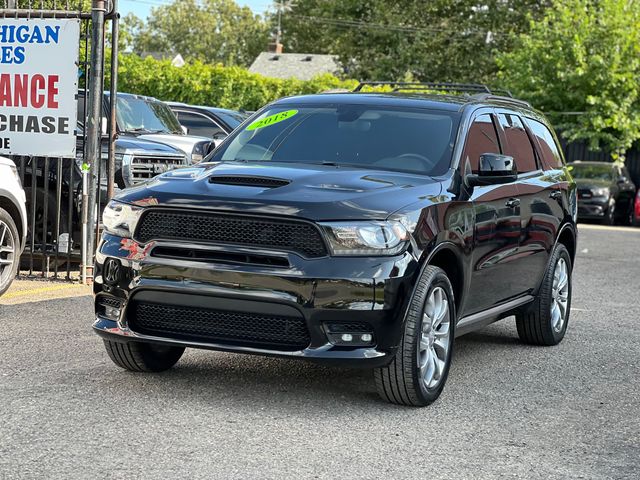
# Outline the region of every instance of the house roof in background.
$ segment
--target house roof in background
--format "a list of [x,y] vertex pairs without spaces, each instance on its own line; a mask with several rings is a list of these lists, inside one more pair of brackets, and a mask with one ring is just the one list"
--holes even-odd
[[287,53],[262,52],[255,60],[249,68],[249,72],[260,74],[264,76],[284,79],[291,78],[296,78],[302,80],[309,80],[314,77],[325,73],[335,74],[341,71],[337,58],[331,55],[321,54]]

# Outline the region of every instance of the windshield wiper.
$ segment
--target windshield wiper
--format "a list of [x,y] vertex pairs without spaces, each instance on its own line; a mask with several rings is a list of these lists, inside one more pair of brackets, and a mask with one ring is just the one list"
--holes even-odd
[[133,133],[150,133],[148,134],[163,133],[167,131],[160,129],[153,130],[147,129],[143,127],[136,127],[138,128],[128,129],[127,128],[126,132]]

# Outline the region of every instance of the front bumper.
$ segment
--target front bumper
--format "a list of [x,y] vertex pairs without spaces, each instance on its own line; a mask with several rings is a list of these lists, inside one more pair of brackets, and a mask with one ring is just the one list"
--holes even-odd
[[607,214],[608,208],[608,197],[593,197],[589,199],[578,199],[578,219],[601,219]]
[[[96,297],[96,319],[93,327],[100,336],[117,341],[140,341],[242,353],[298,358],[345,366],[375,367],[389,363],[401,340],[405,311],[419,267],[413,256],[407,253],[392,257],[328,257],[310,260],[294,254],[285,254],[290,267],[284,268],[227,263],[214,263],[154,257],[153,251],[157,244],[138,245],[131,241],[104,234],[96,259],[94,290]],[[136,306],[143,302],[168,307],[217,309],[241,315],[264,312],[298,317],[308,331],[308,345],[303,348],[282,348],[241,341],[213,340],[192,335],[170,333],[152,334],[139,328],[134,321]],[[373,337],[370,345],[339,345],[328,336],[329,325],[353,324],[355,322],[369,326]],[[120,302],[117,314],[106,315],[103,303]],[[113,279],[113,271],[105,271],[106,261],[110,270],[116,261],[120,272]],[[230,247],[225,250],[244,251],[249,249]],[[200,244],[185,247],[206,248]]]

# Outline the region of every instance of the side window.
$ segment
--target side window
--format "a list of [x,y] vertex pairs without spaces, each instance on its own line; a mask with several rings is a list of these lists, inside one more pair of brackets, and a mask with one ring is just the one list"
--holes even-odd
[[563,164],[561,153],[550,130],[542,123],[528,117],[527,122],[532,132],[536,138],[540,146],[542,159],[545,168],[550,169],[561,168]]
[[532,143],[519,116],[511,114],[506,114],[500,113],[498,116],[499,122],[505,132],[506,144],[504,147],[504,153],[514,158],[517,169],[519,173],[524,173],[534,171],[538,169]]
[[224,131],[216,124],[205,116],[188,112],[178,111],[177,114],[179,121],[183,126],[187,127],[189,135],[207,137],[211,138],[216,134],[220,132],[224,133]]
[[621,175],[623,176],[628,180],[632,179],[629,173],[629,172],[626,167],[622,167],[621,171]]
[[474,120],[469,130],[462,158],[462,168],[464,169],[467,162],[469,163],[472,173],[478,173],[480,156],[485,153],[501,153],[497,133],[490,114],[482,114]]

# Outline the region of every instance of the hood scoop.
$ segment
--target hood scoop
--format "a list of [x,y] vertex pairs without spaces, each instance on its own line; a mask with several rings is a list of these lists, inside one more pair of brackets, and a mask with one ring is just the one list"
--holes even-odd
[[290,180],[269,177],[241,175],[214,175],[209,178],[209,183],[214,184],[232,185],[265,188],[276,188],[288,185]]

